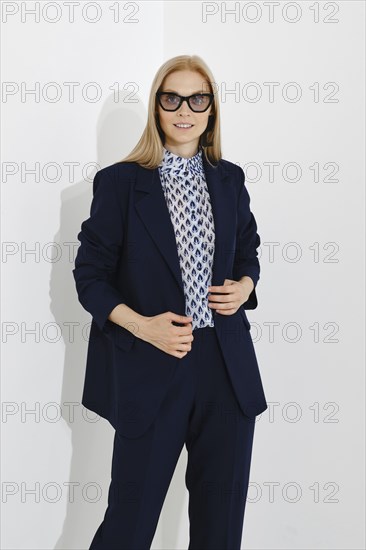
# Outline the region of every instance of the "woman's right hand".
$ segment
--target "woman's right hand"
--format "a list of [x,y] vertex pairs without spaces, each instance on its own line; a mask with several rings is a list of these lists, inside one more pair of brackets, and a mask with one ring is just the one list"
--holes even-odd
[[[134,335],[153,345],[159,349],[177,358],[183,358],[191,349],[191,344],[194,338],[192,332],[192,316],[188,317],[176,314],[169,311],[152,317],[144,316],[144,317],[138,332]],[[184,326],[176,326],[172,324],[174,322]]]

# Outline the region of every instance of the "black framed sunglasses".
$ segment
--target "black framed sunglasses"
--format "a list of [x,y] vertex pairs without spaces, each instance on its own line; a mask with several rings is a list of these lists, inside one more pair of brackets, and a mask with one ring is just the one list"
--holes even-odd
[[175,93],[169,92],[165,92],[161,91],[156,93],[159,103],[163,110],[168,111],[175,111],[179,109],[185,100],[193,112],[205,112],[210,106],[214,98],[214,94],[208,93],[204,93],[194,94],[190,96],[181,96]]

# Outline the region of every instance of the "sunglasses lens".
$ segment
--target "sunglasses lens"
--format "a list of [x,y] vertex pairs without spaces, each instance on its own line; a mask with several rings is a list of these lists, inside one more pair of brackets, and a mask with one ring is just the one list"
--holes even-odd
[[196,95],[192,97],[191,97],[189,101],[190,107],[195,111],[205,111],[208,107],[210,102],[210,98],[209,96],[201,95]]
[[160,95],[160,102],[163,108],[167,110],[172,110],[172,111],[176,110],[179,104],[180,99],[178,95],[165,93],[167,94],[164,94]]

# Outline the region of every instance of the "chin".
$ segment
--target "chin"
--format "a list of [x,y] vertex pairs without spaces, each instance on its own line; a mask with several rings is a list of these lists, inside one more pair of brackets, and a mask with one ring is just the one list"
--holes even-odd
[[200,136],[200,134],[196,135],[189,135],[191,136],[186,135],[178,136],[175,134],[173,135],[165,134],[171,141],[179,143],[188,143],[199,140]]

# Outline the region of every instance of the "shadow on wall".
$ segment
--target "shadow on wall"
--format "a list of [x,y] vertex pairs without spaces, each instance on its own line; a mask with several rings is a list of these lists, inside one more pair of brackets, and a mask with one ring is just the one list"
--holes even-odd
[[[65,187],[61,195],[60,227],[53,240],[66,250],[70,249],[69,261],[53,262],[50,283],[50,307],[56,323],[62,328],[65,344],[65,356],[62,387],[60,402],[64,420],[71,433],[72,453],[70,467],[69,483],[74,484],[74,496],[72,486],[68,489],[67,506],[62,532],[54,546],[55,550],[69,550],[89,547],[96,530],[103,519],[106,508],[110,479],[114,430],[107,421],[84,408],[81,403],[86,363],[88,330],[91,318],[78,301],[72,270],[79,241],[77,237],[82,222],[89,217],[92,194],[92,182],[97,169],[93,169],[89,176],[90,181],[81,181]],[[140,137],[146,122],[147,114],[141,103],[124,102],[124,91],[120,90],[120,102],[115,103],[113,94],[108,98],[101,111],[96,127],[97,151],[96,164],[101,168],[117,162],[130,152]],[[174,476],[181,480],[177,483],[173,478],[169,493],[174,491],[174,499],[167,496],[154,539],[159,542],[158,548],[177,548],[180,522],[186,498],[186,490],[184,480],[186,460],[182,452]]]

